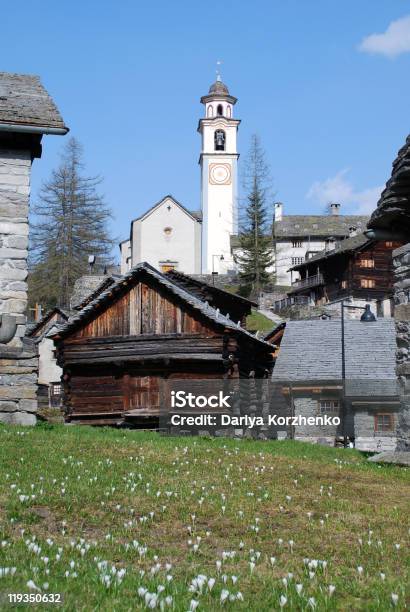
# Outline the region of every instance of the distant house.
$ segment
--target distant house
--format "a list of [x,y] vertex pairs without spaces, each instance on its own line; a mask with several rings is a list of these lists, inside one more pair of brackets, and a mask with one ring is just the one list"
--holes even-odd
[[330,242],[326,250],[309,258],[289,269],[292,276],[296,275],[301,277],[292,283],[291,289],[288,293],[289,297],[306,297],[308,303],[315,306],[338,304],[343,300],[348,300],[353,304],[362,305],[369,302],[378,316],[392,316],[393,304],[393,266],[392,251],[402,244],[396,241],[378,241],[367,238],[364,234],[358,234],[338,243]]
[[[346,215],[340,214],[341,205],[336,203],[331,204],[329,214],[321,215],[283,215],[283,204],[276,202],[273,229],[273,234],[275,258],[275,273],[277,285],[290,286],[291,282],[290,268],[301,264],[307,259],[313,257],[318,253],[324,250],[329,239],[336,241],[343,240],[353,233],[358,232],[364,232],[369,217],[358,215]],[[297,275],[293,275],[294,281]]]
[[126,420],[137,424],[158,422],[161,380],[175,378],[214,379],[248,377],[265,377],[272,364],[272,346],[249,333],[237,322],[181,286],[181,279],[177,284],[170,276],[162,274],[147,263],[141,263],[106,289],[54,334],[58,363],[63,369],[65,408],[68,422],[94,424],[118,424]]
[[276,410],[276,404],[283,412],[283,397],[287,402],[288,414],[305,417],[331,415],[341,418],[341,426],[297,426],[288,430],[287,435],[297,439],[333,445],[345,436],[353,440],[357,449],[370,451],[395,449],[396,431],[400,406],[395,371],[395,328],[393,319],[380,319],[375,322],[364,322],[346,319],[344,347],[346,370],[345,381],[342,377],[342,337],[340,320],[319,320],[289,321],[286,325],[272,376],[275,392],[271,409]]
[[234,321],[239,321],[242,327],[246,327],[246,317],[251,314],[253,308],[259,308],[257,303],[233,293],[224,290],[217,286],[209,284],[199,278],[195,278],[174,270],[169,270],[167,275],[171,280],[197,297],[201,300],[206,301],[211,306],[219,309],[222,314],[227,315]]
[[53,340],[47,336],[58,328],[59,325],[66,322],[69,317],[68,313],[59,308],[54,308],[49,311],[36,323],[28,327],[26,335],[34,340],[38,347],[39,361],[38,384],[37,396],[39,409],[52,407],[54,408],[61,407],[62,393],[62,385],[61,378],[62,372],[61,368],[57,365]]

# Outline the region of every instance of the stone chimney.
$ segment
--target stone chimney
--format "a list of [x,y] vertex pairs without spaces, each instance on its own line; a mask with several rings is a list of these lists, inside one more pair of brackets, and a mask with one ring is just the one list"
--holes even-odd
[[357,235],[357,226],[353,226],[349,227],[349,237],[353,237]]
[[283,203],[279,202],[275,202],[274,207],[274,221],[282,221],[283,217]]
[[331,203],[330,206],[329,205],[331,215],[339,215],[340,213],[341,204],[339,203]]

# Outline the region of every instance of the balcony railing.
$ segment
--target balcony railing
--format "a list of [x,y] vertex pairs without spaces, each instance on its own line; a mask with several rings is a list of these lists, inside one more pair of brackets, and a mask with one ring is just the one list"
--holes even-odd
[[324,278],[322,273],[317,273],[316,275],[308,277],[304,279],[301,279],[292,283],[291,292],[297,291],[308,288],[318,286],[324,284]]
[[293,296],[282,299],[275,301],[272,308],[274,312],[279,312],[284,309],[297,305],[309,305],[311,299],[307,296]]

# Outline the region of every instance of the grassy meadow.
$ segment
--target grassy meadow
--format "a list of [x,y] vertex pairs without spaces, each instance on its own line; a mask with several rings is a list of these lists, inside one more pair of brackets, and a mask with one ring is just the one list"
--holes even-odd
[[[182,612],[229,610],[267,611],[278,610],[402,610],[409,606],[409,530],[410,470],[403,468],[370,464],[355,450],[323,448],[297,442],[261,442],[220,439],[162,437],[153,433],[56,425],[31,428],[0,427],[0,609],[8,609],[7,593],[62,594],[61,610],[174,610]],[[57,605],[41,603],[38,608],[51,609]],[[34,604],[21,604],[20,609],[29,609]]]

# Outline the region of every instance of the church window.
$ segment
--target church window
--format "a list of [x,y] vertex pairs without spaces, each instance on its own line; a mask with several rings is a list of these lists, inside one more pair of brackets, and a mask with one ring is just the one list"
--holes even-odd
[[292,247],[295,248],[300,248],[304,245],[303,244],[301,240],[293,240],[292,243]]
[[170,236],[172,232],[172,228],[170,227],[165,227],[163,231],[166,236]]
[[217,115],[219,116],[223,116],[223,108],[222,104],[219,104],[217,107]]
[[213,108],[210,104],[208,107],[208,111],[207,116],[209,117],[213,117]]
[[292,265],[298,265],[302,264],[304,260],[303,257],[292,257]]
[[226,115],[229,119],[231,116],[231,106],[229,105],[227,105],[226,110]]
[[225,149],[225,132],[222,130],[216,130],[214,138],[215,150],[224,151]]

